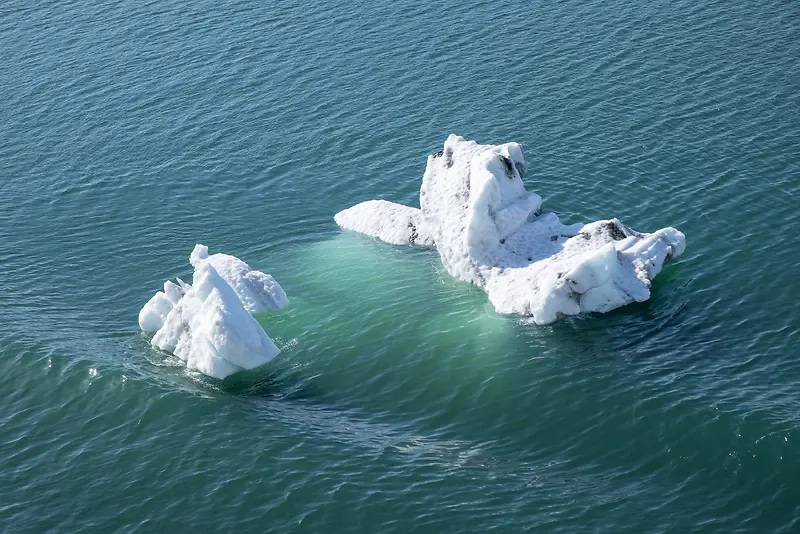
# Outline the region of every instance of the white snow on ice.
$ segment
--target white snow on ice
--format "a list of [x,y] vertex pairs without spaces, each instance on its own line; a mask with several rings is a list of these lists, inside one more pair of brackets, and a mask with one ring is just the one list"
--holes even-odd
[[545,324],[564,316],[587,312],[606,312],[631,302],[648,300],[651,281],[668,261],[683,253],[685,245],[685,235],[673,228],[665,228],[650,234],[635,232],[616,219],[581,224],[563,225],[554,213],[540,214],[542,199],[535,193],[526,191],[522,179],[526,170],[520,144],[482,145],[451,134],[440,153],[429,156],[420,192],[421,210],[384,201],[368,201],[338,213],[334,219],[342,228],[371,235],[393,244],[414,243],[436,247],[447,271],[458,279],[473,283],[484,289],[498,312],[531,315],[536,323]]
[[209,376],[222,379],[237,372],[256,368],[270,361],[280,352],[256,319],[250,314],[286,306],[288,301],[283,290],[271,276],[252,270],[242,261],[232,256],[221,254],[208,255],[207,247],[197,244],[189,260],[195,268],[192,286],[178,279],[178,285],[168,280],[164,285],[164,290],[157,293],[144,305],[139,315],[139,324],[142,330],[155,333],[151,343],[155,347],[175,355],[186,363],[188,368],[197,370]]
[[260,313],[275,309],[283,308],[289,304],[286,294],[277,282],[269,275],[259,271],[253,270],[243,261],[236,257],[230,255],[217,253],[209,256],[207,246],[198,244],[194,249],[190,257],[190,262],[196,269],[203,263],[208,262],[233,289],[248,312],[253,313]]
[[359,204],[349,209],[336,214],[335,219],[339,226],[377,237],[390,244],[416,244],[433,247],[434,243],[431,235],[427,228],[420,209],[410,207],[382,200],[371,200]]

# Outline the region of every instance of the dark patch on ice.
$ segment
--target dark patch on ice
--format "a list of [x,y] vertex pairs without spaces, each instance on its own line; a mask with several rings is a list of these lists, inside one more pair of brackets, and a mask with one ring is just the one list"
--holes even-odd
[[620,221],[615,219],[616,224],[622,229],[628,237],[633,236],[641,238],[644,238],[646,235],[640,232],[635,231]]
[[513,180],[514,176],[513,171],[513,165],[510,159],[506,157],[501,155],[500,158],[503,164],[505,169],[505,173],[506,177]]
[[418,238],[419,237],[418,232],[416,227],[412,221],[408,221],[408,227],[411,228],[411,232],[410,236],[409,241],[410,244],[414,244]]
[[515,162],[514,165],[520,177],[520,178],[524,178],[526,169],[524,163],[519,162]]
[[486,281],[484,275],[478,270],[475,271],[475,272],[477,280],[474,284],[482,288],[486,286]]
[[602,228],[606,229],[611,236],[613,240],[617,241],[625,239],[627,236],[625,231],[615,222],[611,220],[611,222],[604,224]]
[[431,155],[434,159],[443,156],[444,156],[445,160],[445,164],[447,168],[451,168],[453,166],[452,151],[448,149],[449,150],[445,150],[444,148]]

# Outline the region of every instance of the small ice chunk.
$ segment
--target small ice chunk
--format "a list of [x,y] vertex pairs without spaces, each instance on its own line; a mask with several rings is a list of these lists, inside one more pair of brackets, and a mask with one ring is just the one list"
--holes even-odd
[[139,314],[139,325],[144,332],[156,332],[150,343],[155,347],[175,355],[187,363],[188,368],[197,370],[209,376],[222,379],[239,371],[252,369],[267,363],[280,352],[261,326],[251,314],[287,306],[288,301],[283,290],[272,277],[259,271],[251,270],[246,263],[235,257],[223,254],[208,255],[208,248],[197,244],[189,259],[195,269],[192,286],[177,278],[177,284],[170,281],[165,282],[163,291],[156,293],[144,306]]
[[220,253],[209,255],[207,245],[197,244],[190,256],[190,263],[196,268],[207,262],[211,264],[218,273],[233,289],[247,311],[251,313],[261,313],[271,310],[285,308],[288,304],[288,298],[283,290],[273,277],[260,271],[252,270],[248,264],[236,257]]
[[187,363],[188,369],[195,369],[206,375],[221,379],[240,371],[256,368],[270,361],[280,352],[255,318],[250,315],[231,286],[223,279],[210,262],[200,262],[195,271],[193,284],[169,313],[152,340],[152,346],[173,354]]

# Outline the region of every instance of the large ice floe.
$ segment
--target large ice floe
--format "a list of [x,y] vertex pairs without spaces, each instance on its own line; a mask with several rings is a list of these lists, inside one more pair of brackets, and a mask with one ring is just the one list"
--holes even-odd
[[486,291],[498,313],[530,315],[537,324],[547,324],[562,317],[587,312],[606,312],[629,303],[648,300],[652,280],[667,262],[683,253],[685,245],[685,235],[673,228],[664,228],[652,233],[638,233],[616,219],[598,221],[587,224],[562,224],[555,213],[541,213],[542,198],[524,188],[525,162],[519,143],[482,145],[451,134],[438,154],[429,155],[420,193],[420,209],[381,200],[364,202],[336,214],[334,219],[340,227],[373,236],[392,244],[417,244],[436,248],[447,271],[457,279],[475,284]]
[[197,244],[189,259],[194,268],[193,283],[189,285],[181,280],[165,282],[163,291],[157,292],[143,307],[138,317],[141,330],[154,334],[151,342],[153,346],[176,356],[186,362],[187,368],[196,370],[206,375],[221,379],[238,372],[259,367],[273,359],[280,351],[251,313],[258,313],[286,307],[288,300],[282,288],[270,275],[252,269],[237,257],[221,254],[209,255],[207,246]]

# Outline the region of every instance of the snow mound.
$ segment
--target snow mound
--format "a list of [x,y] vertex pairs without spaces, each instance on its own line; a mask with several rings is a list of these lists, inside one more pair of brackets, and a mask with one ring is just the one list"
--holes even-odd
[[156,332],[150,343],[155,347],[172,354],[184,361],[189,369],[194,369],[206,375],[221,379],[238,372],[259,367],[273,359],[280,351],[250,312],[286,306],[287,300],[282,288],[268,275],[252,270],[238,258],[221,254],[208,256],[207,247],[197,244],[190,260],[195,269],[192,286],[178,279],[178,285],[168,280],[164,285],[164,291],[157,292],[144,306],[139,315],[139,325],[145,332]]
[[[667,262],[681,254],[685,247],[685,235],[673,228],[665,228],[649,234],[633,231],[616,219],[581,224],[563,225],[554,213],[541,213],[542,198],[524,188],[525,161],[520,144],[482,145],[451,134],[439,153],[429,156],[420,192],[420,210],[383,201],[364,202],[337,214],[335,220],[343,228],[371,235],[391,243],[420,243],[437,248],[445,269],[453,276],[483,288],[498,312],[531,315],[536,323],[545,324],[564,316],[587,312],[605,312],[629,303],[649,299],[652,280]],[[411,239],[407,229],[412,223],[425,240]]]

